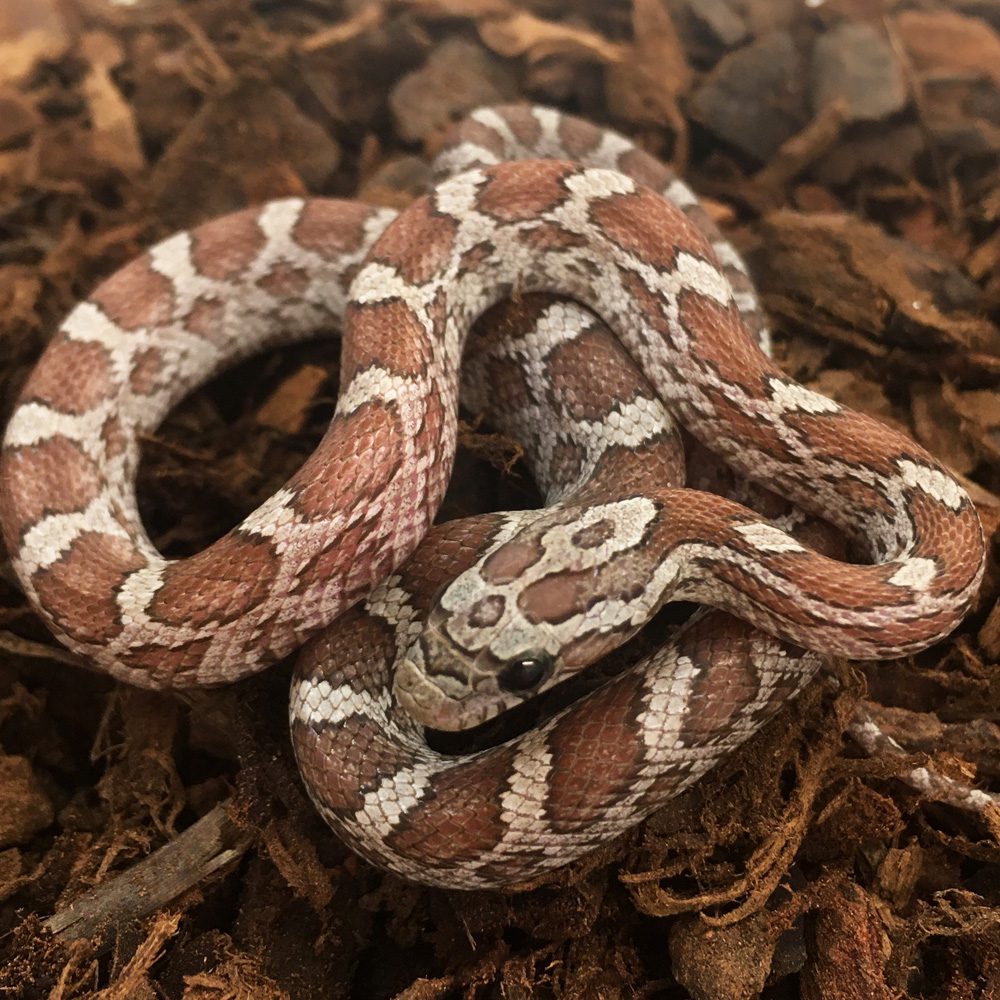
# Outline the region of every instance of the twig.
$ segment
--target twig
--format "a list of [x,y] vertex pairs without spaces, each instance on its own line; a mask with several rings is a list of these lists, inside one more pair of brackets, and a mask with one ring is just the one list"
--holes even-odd
[[217,806],[173,840],[130,869],[95,888],[49,918],[44,924],[56,938],[64,941],[92,937],[111,925],[137,920],[161,908],[213,874],[234,862],[246,852],[253,838],[229,818],[230,800]]
[[385,11],[381,3],[369,2],[359,8],[355,14],[346,20],[323,29],[302,40],[298,45],[299,50],[307,53],[344,44],[356,37],[379,26],[384,21]]
[[205,59],[216,82],[222,86],[231,85],[237,76],[222,56],[217,48],[197,23],[185,10],[178,8],[171,13],[174,21],[189,37],[192,42]]
[[824,106],[807,126],[784,142],[768,164],[754,175],[753,182],[762,188],[774,193],[791,181],[803,170],[827,151],[840,137],[846,120],[847,102],[840,98]]
[[40,659],[47,659],[66,664],[79,667],[85,665],[85,660],[73,653],[60,647],[23,638],[5,630],[0,630],[0,649],[16,655]]

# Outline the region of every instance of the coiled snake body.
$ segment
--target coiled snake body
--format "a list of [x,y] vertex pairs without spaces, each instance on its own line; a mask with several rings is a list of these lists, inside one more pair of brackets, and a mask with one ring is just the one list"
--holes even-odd
[[[223,683],[260,669],[318,633],[302,655],[292,690],[293,743],[311,794],[326,818],[369,858],[421,881],[467,887],[505,884],[563,863],[645,815],[753,732],[816,668],[804,647],[851,656],[890,657],[921,649],[956,626],[976,591],[984,563],[981,527],[966,494],[928,454],[902,436],[787,379],[759,348],[767,333],[745,269],[680,181],[622,137],[553,111],[511,106],[470,115],[440,162],[449,178],[390,223],[392,213],[349,202],[285,200],[221,219],[165,241],[112,277],[71,313],[28,382],[6,433],[0,476],[4,539],[28,596],[61,640],[124,681],[156,687]],[[337,414],[316,452],[278,493],[217,543],[191,559],[169,562],[158,554],[141,528],[133,489],[139,441],[181,396],[235,358],[346,321]],[[554,291],[584,302],[615,331],[616,341],[580,307],[558,302],[482,351],[466,375],[468,400],[526,435],[535,473],[554,506],[543,513],[496,515],[437,528],[409,563],[441,500],[454,450],[460,362],[468,331],[479,313],[513,292]],[[721,613],[695,619],[659,654],[521,740],[466,760],[431,754],[416,723],[461,729],[557,681],[627,638],[668,599],[696,600],[732,612],[779,637],[773,640]],[[680,452],[668,412],[732,466],[834,524],[867,548],[872,566],[830,560],[738,503],[681,487]],[[365,604],[327,630],[325,626],[368,594]]]

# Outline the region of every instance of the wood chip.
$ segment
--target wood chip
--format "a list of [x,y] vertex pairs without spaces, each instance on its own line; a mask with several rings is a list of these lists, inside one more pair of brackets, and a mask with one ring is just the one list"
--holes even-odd
[[299,434],[305,425],[309,409],[315,404],[317,394],[327,377],[327,373],[321,366],[305,365],[282,382],[257,411],[257,423],[288,434]]
[[540,18],[527,12],[521,11],[507,17],[483,20],[478,27],[480,35],[486,45],[499,54],[510,58],[524,56],[530,63],[557,56],[590,60],[607,63],[616,63],[626,58],[628,52],[624,46],[610,42],[594,31]]
[[893,18],[896,28],[917,68],[926,73],[960,72],[978,74],[1000,85],[1000,36],[985,20],[946,10],[907,10]]

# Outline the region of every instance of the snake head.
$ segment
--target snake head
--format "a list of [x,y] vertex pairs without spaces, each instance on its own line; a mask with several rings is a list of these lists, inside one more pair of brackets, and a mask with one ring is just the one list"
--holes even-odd
[[439,592],[419,634],[396,663],[394,686],[397,701],[417,721],[436,730],[470,729],[544,691],[592,663],[631,637],[659,609],[668,590],[664,577],[646,572],[646,529],[657,514],[657,504],[642,496],[586,506],[568,505],[519,522],[518,529],[494,539],[476,561]]

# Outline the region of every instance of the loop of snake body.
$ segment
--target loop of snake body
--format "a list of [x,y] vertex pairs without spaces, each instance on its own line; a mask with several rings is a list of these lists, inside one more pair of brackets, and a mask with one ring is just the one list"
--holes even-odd
[[[154,687],[225,683],[262,668],[312,637],[292,681],[293,741],[310,793],[325,817],[363,854],[418,881],[467,887],[507,884],[564,863],[644,816],[752,732],[814,671],[817,658],[803,649],[883,659],[921,649],[953,629],[971,603],[983,570],[983,538],[965,491],[917,444],[787,379],[765,354],[766,329],[745,268],[680,180],[621,136],[548,109],[506,106],[471,114],[439,162],[447,178],[400,215],[351,202],[289,199],[226,217],[166,240],[108,280],[70,314],[29,380],[9,424],[0,463],[0,516],[8,552],[30,599],[62,642],[124,681]],[[283,488],[221,540],[189,560],[163,560],[141,528],[134,491],[139,435],[153,429],[177,400],[234,359],[345,321],[338,410],[318,449]],[[499,420],[534,407],[539,418],[527,442],[535,474],[554,506],[541,514],[494,515],[435,529],[409,563],[441,500],[454,450],[460,359],[471,324],[488,306],[510,295],[533,290],[571,295],[607,322],[616,340],[576,305],[557,304],[468,367],[467,398]],[[571,673],[627,638],[668,599],[693,599],[730,611],[780,637],[774,640],[720,613],[695,619],[658,655],[519,741],[464,760],[430,753],[417,723],[467,727]],[[679,449],[669,413],[732,466],[844,530],[876,563],[862,566],[825,557],[744,506],[681,486]],[[351,618],[325,626],[370,594]]]

